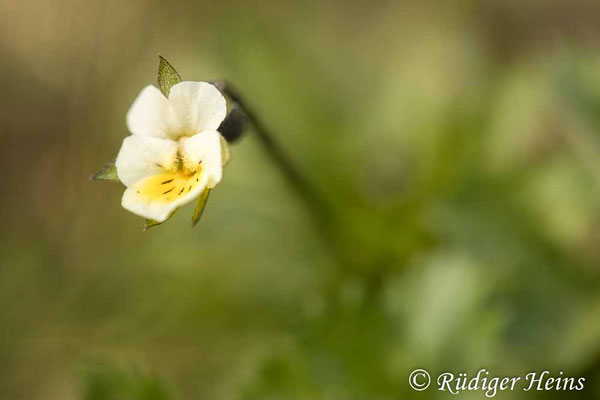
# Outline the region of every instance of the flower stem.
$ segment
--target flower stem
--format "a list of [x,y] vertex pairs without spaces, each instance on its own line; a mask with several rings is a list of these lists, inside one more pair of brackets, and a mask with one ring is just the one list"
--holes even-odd
[[[227,81],[218,81],[213,84],[241,109],[253,126],[253,131],[267,154],[282,172],[288,183],[305,205],[313,219],[317,232],[331,251],[335,261],[335,273],[330,276],[326,291],[326,296],[333,309],[337,306],[340,298],[339,294],[347,277],[356,275],[360,267],[356,265],[353,255],[347,252],[348,248],[344,243],[344,237],[340,238],[341,231],[335,211],[332,206],[295,165],[276,141],[276,137],[267,127],[236,89]],[[385,266],[375,266],[375,273],[370,275],[357,274],[367,280],[367,286],[365,296],[365,306],[369,306],[380,299],[379,295],[383,286],[385,271]]]
[[275,140],[274,136],[240,94],[229,82],[223,81],[218,81],[213,84],[217,87],[242,109],[253,126],[255,134],[269,157],[279,168],[292,188],[304,202],[306,207],[310,211],[314,218],[316,223],[321,227],[329,227],[332,214],[329,205],[313,187],[306,178],[292,162],[287,155]]

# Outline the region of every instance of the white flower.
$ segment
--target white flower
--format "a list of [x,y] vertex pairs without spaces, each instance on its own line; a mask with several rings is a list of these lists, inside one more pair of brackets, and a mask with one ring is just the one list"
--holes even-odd
[[116,168],[119,179],[127,188],[122,199],[122,206],[133,213],[162,223],[179,207],[194,200],[207,188],[211,188],[218,184],[222,176],[221,143],[220,134],[216,131],[226,115],[226,101],[218,89],[206,82],[183,82],[173,85],[167,98],[155,87],[151,85],[144,88],[132,105],[127,115],[127,126],[132,135],[125,138],[116,160]]

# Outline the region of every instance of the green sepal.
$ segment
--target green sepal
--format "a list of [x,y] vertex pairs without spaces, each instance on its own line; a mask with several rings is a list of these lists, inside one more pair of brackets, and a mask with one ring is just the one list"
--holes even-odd
[[119,180],[116,167],[114,162],[110,162],[105,165],[97,172],[92,176],[91,175],[90,180],[101,181],[107,181],[118,182]]
[[174,214],[177,210],[176,208],[167,218],[166,220],[162,222],[158,222],[154,220],[150,219],[146,219],[145,222],[143,229],[143,231],[146,231],[151,228],[155,227],[164,223],[168,221]]
[[158,82],[159,87],[162,93],[168,98],[170,91],[171,87],[178,83],[182,81],[182,80],[179,74],[170,64],[166,59],[159,55]]
[[222,166],[224,167],[229,163],[230,159],[230,152],[229,145],[226,139],[221,135],[219,135],[220,139],[221,151],[222,162]]
[[143,227],[143,231],[146,231],[151,228],[162,224],[164,222],[158,222],[154,220],[150,219],[146,219]]
[[207,188],[201,193],[199,197],[197,202],[195,208],[192,218],[192,227],[194,227],[199,221],[204,211],[210,192],[211,189]]

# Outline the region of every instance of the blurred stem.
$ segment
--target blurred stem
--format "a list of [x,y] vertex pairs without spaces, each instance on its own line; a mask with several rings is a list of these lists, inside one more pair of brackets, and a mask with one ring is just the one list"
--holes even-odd
[[329,228],[332,217],[330,206],[314,188],[306,178],[293,163],[284,151],[274,139],[275,135],[269,130],[258,116],[236,89],[232,86],[230,82],[223,81],[219,81],[214,84],[233,101],[239,105],[253,125],[255,134],[267,154],[270,158],[279,168],[291,187],[302,200],[309,211],[314,218],[315,223],[321,228]]
[[[346,252],[347,247],[339,237],[342,233],[339,229],[335,212],[331,205],[314,187],[302,172],[296,166],[276,141],[276,136],[267,127],[238,91],[227,81],[218,81],[213,84],[242,109],[253,126],[254,133],[269,157],[281,171],[289,184],[304,204],[312,218],[318,233],[329,248],[336,260],[336,273],[332,277],[332,281],[327,294],[330,304],[335,307],[339,301],[339,295],[346,278],[357,271],[353,266],[354,258]],[[372,277],[368,277],[366,300],[369,304],[377,300],[384,278],[381,271]]]

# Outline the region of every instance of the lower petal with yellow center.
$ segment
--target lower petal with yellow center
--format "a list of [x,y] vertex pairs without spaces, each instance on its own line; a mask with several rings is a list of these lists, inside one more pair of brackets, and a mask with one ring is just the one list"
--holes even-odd
[[126,190],[123,196],[122,203],[123,207],[140,216],[160,222],[165,220],[178,208],[194,200],[205,189],[209,176],[199,167],[194,170],[183,168],[176,170],[165,170],[161,173],[140,180]]

